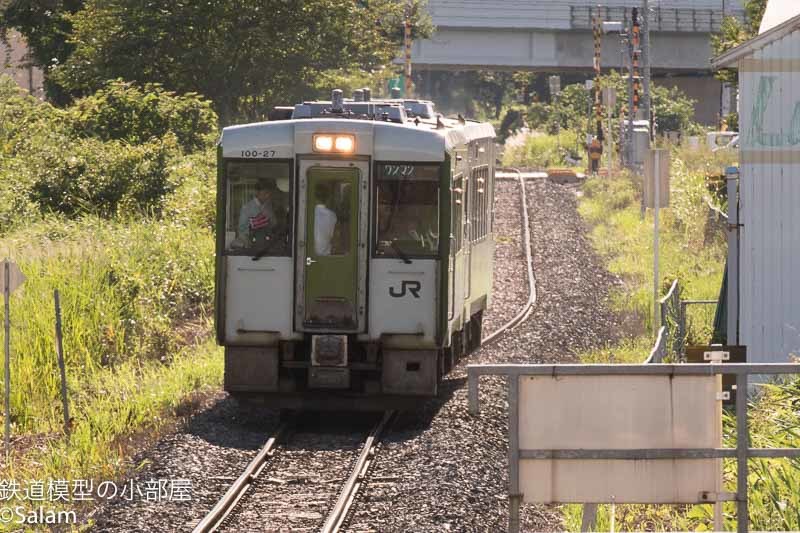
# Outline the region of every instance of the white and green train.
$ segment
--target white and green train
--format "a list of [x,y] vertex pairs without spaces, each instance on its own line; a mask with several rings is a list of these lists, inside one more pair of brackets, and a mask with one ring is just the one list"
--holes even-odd
[[480,345],[482,317],[491,300],[494,247],[492,212],[494,193],[494,130],[490,124],[436,117],[431,102],[392,100],[344,101],[337,90],[331,102],[310,102],[278,110],[282,119],[225,128],[219,142],[216,267],[216,330],[218,342],[225,347],[225,389],[237,397],[258,399],[274,407],[365,409],[412,406],[422,398],[436,396],[442,378],[461,356]]

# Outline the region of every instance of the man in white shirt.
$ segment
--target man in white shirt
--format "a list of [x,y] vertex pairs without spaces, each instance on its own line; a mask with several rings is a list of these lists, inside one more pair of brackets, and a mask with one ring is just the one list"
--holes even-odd
[[266,180],[259,180],[256,184],[255,196],[241,207],[238,226],[239,236],[250,245],[264,244],[269,238],[269,232],[276,227],[277,222],[271,201],[275,186],[273,182]]
[[332,200],[333,188],[325,182],[316,184],[315,193],[317,201],[314,212],[314,248],[316,256],[326,256],[331,255],[332,247],[332,241],[337,221],[337,217],[335,213],[325,205]]

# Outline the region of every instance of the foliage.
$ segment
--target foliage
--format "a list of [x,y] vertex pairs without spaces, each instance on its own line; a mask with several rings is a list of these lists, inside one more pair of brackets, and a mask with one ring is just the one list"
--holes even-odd
[[[206,168],[215,160],[211,149],[216,119],[208,104],[194,95],[176,96],[154,85],[142,89],[118,82],[64,110],[56,109],[29,96],[8,78],[0,78],[0,148],[0,234],[11,231],[15,225],[30,222],[32,217],[51,211],[74,215],[92,213],[108,217],[120,214],[159,213],[169,193],[179,188],[188,179],[197,179],[183,171],[187,163],[180,160],[182,152],[203,149],[193,161],[203,167],[205,177],[214,174]],[[214,191],[206,179],[203,196],[196,201],[206,212]],[[208,220],[207,213],[198,217]]]
[[556,98],[554,98],[550,106],[548,130],[554,133],[556,125],[562,129],[571,129],[577,131],[582,131],[586,129],[589,119],[591,100],[591,93],[585,89],[584,84],[578,83],[565,86]]
[[512,73],[513,88],[516,98],[519,101],[525,105],[529,105],[535,95],[535,86],[541,77],[536,72],[521,71]]
[[318,74],[335,69],[354,70],[358,68],[373,70],[388,64],[396,52],[396,34],[404,15],[405,4],[392,0],[378,0],[366,3],[356,1],[308,0],[297,3],[247,1],[234,4],[227,2],[185,3],[144,3],[133,0],[87,0],[84,8],[68,18],[73,24],[71,40],[76,49],[65,63],[52,70],[51,78],[72,94],[81,95],[99,89],[108,79],[121,78],[140,83],[161,82],[167,89],[182,93],[197,92],[211,99],[224,125],[243,117],[250,120],[262,119],[273,105],[293,102],[314,93]]
[[11,0],[0,14],[0,31],[13,27],[25,36],[34,62],[45,71],[45,89],[48,99],[57,104],[65,104],[69,98],[57,85],[50,83],[47,74],[50,69],[66,61],[74,49],[74,44],[68,40],[73,27],[69,17],[83,7],[84,0],[51,0],[45,1]]
[[502,143],[513,133],[526,125],[524,112],[525,110],[519,106],[513,106],[506,109],[506,112],[499,126],[497,133],[497,142]]
[[39,204],[44,211],[52,210],[72,215],[84,212],[93,212],[107,217],[119,214],[139,213],[157,210],[164,196],[174,188],[169,182],[169,167],[180,153],[173,136],[138,145],[130,145],[117,141],[103,142],[93,138],[71,141],[69,151],[60,149],[69,139],[64,138],[56,145],[44,146],[45,150],[28,159],[32,176],[31,199]]
[[[563,88],[562,92],[549,104],[535,102],[528,107],[527,120],[533,129],[555,133],[558,128],[585,131],[589,123],[593,94],[585,89],[584,84],[570,84]],[[669,88],[657,85],[652,85],[652,106],[655,111],[658,131],[681,131],[686,133],[697,132],[700,128],[693,120],[695,103],[677,88]],[[624,78],[618,72],[611,72],[600,79],[599,88],[612,87],[618,96],[614,114],[618,116],[626,109],[627,91]]]
[[203,228],[213,231],[216,218],[216,151],[214,147],[210,147],[204,152],[199,152],[180,159],[171,166],[168,181],[173,187],[172,193],[166,196],[163,203],[163,217],[175,224],[193,228]]
[[672,131],[689,135],[696,134],[699,128],[693,121],[695,101],[689,98],[676,87],[669,88],[655,85],[652,89],[652,106],[655,111],[657,130],[661,132]]
[[[679,277],[688,299],[716,299],[719,291],[725,254],[725,239],[718,233],[707,231],[709,193],[706,186],[706,175],[720,173],[736,156],[728,151],[711,152],[704,148],[697,152],[675,148],[672,155],[670,207],[660,211],[660,283],[665,285]],[[641,177],[623,174],[612,179],[593,179],[586,182],[579,212],[591,226],[594,246],[607,261],[609,270],[622,278],[624,285],[613,297],[614,308],[626,318],[630,335],[635,338],[652,330],[653,287],[652,263],[640,259],[653,256],[652,216],[640,217]],[[698,339],[708,338],[713,309],[699,310],[689,334]]]
[[202,149],[213,144],[217,129],[217,118],[208,102],[195,93],[180,95],[164,90],[160,84],[147,84],[142,88],[121,80],[115,80],[91,95],[78,100],[69,108],[67,116],[77,134],[84,137],[93,137],[104,141],[117,140],[132,144],[144,143],[164,137],[169,133],[174,134],[183,151],[187,153]]
[[506,101],[509,86],[513,86],[513,74],[509,72],[499,71],[478,71],[468,73],[468,83],[472,90],[473,97],[479,102],[483,103],[490,110],[491,116],[495,119],[499,119],[502,108]]
[[504,155],[503,164],[507,166],[515,166],[531,168],[571,167],[578,165],[584,165],[584,151],[581,144],[581,135],[573,131],[563,130],[557,135],[549,135],[536,132],[532,133],[521,146],[508,148]]
[[[221,384],[222,354],[207,338],[213,297],[213,224],[215,193],[215,149],[210,144],[216,120],[207,103],[192,95],[180,97],[153,86],[143,88],[117,83],[65,110],[31,98],[6,76],[0,77],[0,257],[12,257],[28,279],[11,298],[11,425],[15,439],[11,458],[0,470],[2,479],[117,479],[125,473],[126,444],[137,431],[151,435],[173,419],[188,394]],[[70,436],[61,434],[60,380],[54,355],[52,290],[61,292],[64,328],[64,345],[72,420]]]
[[[767,5],[768,0],[745,0],[745,21],[741,22],[734,17],[724,17],[719,33],[711,35],[712,56],[718,56],[733,48],[758,35],[759,28]],[[736,71],[732,69],[722,69],[714,75],[721,81],[733,84],[738,84],[738,77]]]

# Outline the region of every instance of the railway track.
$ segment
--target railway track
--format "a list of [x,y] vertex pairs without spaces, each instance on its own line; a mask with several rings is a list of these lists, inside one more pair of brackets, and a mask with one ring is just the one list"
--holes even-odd
[[[194,528],[193,533],[205,533],[222,529],[240,504],[245,496],[254,486],[279,448],[279,442],[291,431],[290,424],[285,422],[280,425],[255,457],[212,509]],[[374,461],[377,449],[382,437],[395,415],[395,411],[387,411],[374,426],[364,441],[335,502],[319,530],[322,533],[336,533],[346,526],[352,506],[365,482],[370,467]],[[530,234],[530,224],[524,178],[519,170],[509,169],[516,172],[521,194],[520,206],[523,223],[523,240],[525,248],[527,279],[529,291],[528,300],[522,309],[512,318],[483,339],[482,345],[488,345],[515,328],[529,317],[536,301],[536,287],[533,273]]]
[[527,282],[529,291],[528,299],[525,305],[518,314],[511,319],[482,340],[482,346],[486,346],[499,338],[504,334],[512,330],[518,325],[525,321],[531,314],[536,301],[536,287],[535,278],[533,272],[533,263],[530,234],[530,223],[525,183],[525,179],[519,169],[512,168],[502,170],[508,170],[517,174],[517,178],[496,178],[499,179],[514,179],[519,182],[521,198],[520,206],[523,222],[523,234],[522,239],[524,243],[525,250]]
[[[236,515],[245,505],[246,496],[250,496],[274,479],[264,480],[266,470],[273,457],[280,451],[288,446],[293,428],[289,421],[280,425],[264,446],[222,497],[211,510],[193,529],[194,533],[203,533],[225,529],[240,530],[238,523],[248,519]],[[361,444],[357,454],[344,452],[345,461],[352,464],[345,479],[342,483],[335,503],[330,510],[320,531],[328,533],[338,531],[346,522],[348,514],[375,456],[381,438],[394,416],[394,411],[387,411],[373,427]],[[299,442],[298,448],[314,447]],[[282,472],[270,469],[270,474],[279,475]],[[333,480],[324,480],[325,484],[330,485]],[[349,461],[354,455],[356,460]],[[345,469],[350,465],[344,465]]]

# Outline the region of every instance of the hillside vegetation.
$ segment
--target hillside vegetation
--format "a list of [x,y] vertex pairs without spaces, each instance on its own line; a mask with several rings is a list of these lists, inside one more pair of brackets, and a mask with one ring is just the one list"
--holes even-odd
[[[179,96],[154,85],[138,88],[119,80],[61,110],[30,97],[8,78],[0,78],[0,255],[16,261],[28,279],[11,300],[11,412],[13,453],[0,472],[2,479],[114,479],[119,474],[130,436],[159,429],[180,408],[189,393],[219,384],[222,364],[219,351],[208,338],[213,294],[213,237],[216,116],[207,101],[193,94]],[[58,369],[55,356],[53,290],[61,292],[72,434],[64,435]]]

